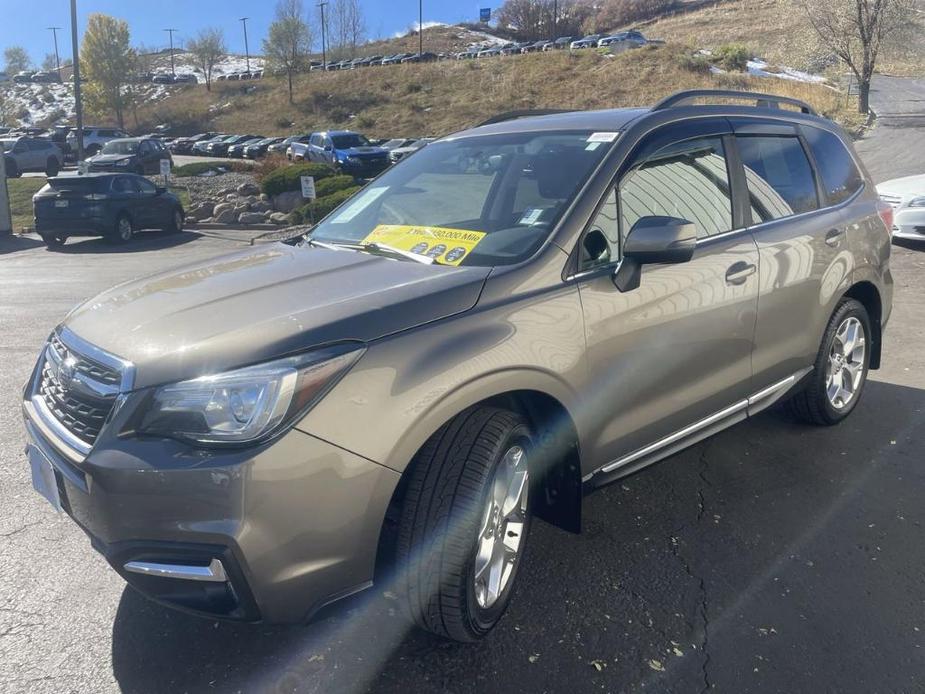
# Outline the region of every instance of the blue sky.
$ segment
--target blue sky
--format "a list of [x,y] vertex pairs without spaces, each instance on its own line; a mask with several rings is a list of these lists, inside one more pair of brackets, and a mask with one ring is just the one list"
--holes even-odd
[[[248,16],[248,38],[252,52],[257,52],[273,15],[275,0],[78,0],[78,20],[81,33],[90,12],[103,12],[129,21],[133,43],[165,48],[169,36],[162,30],[167,27],[179,29],[174,39],[181,40],[194,36],[204,26],[217,26],[224,30],[230,52],[244,52],[244,42],[239,17]],[[71,52],[69,0],[0,0],[0,50],[13,43],[24,46],[35,62],[40,62],[45,54],[53,51],[52,33],[46,27],[55,26],[64,27],[66,31],[58,33],[62,59]],[[406,29],[418,19],[418,0],[360,0],[367,20],[367,30],[370,38],[387,37]],[[462,21],[477,21],[480,7],[498,8],[502,0],[424,0],[423,22],[435,21],[450,23]],[[316,0],[304,0],[307,7],[315,4]]]

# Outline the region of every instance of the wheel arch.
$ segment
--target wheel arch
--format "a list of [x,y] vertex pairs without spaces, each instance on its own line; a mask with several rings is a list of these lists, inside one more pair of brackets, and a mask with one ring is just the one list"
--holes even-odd
[[[526,418],[535,434],[537,446],[536,464],[530,472],[534,478],[531,493],[536,517],[569,532],[578,533],[581,527],[582,485],[579,434],[572,415],[560,399],[545,391],[526,388],[519,388],[497,393],[468,405],[443,421],[424,438],[424,443],[445,424],[466,409],[484,405],[500,407],[517,412]],[[397,533],[404,498],[413,467],[416,462],[416,455],[406,466],[389,502],[380,533],[377,551],[375,571],[376,582],[391,574],[394,568]]]
[[871,282],[865,280],[854,283],[844,294],[842,298],[851,298],[860,302],[865,308],[869,316],[872,333],[871,337],[872,341],[869,368],[876,369],[880,368],[881,358],[882,332],[882,320],[883,308],[881,295],[876,286]]

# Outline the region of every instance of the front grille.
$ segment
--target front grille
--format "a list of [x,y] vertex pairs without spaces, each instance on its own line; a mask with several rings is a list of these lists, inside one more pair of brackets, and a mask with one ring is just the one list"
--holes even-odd
[[122,377],[121,372],[78,353],[64,344],[55,333],[50,340],[46,352],[36,393],[59,423],[73,435],[91,447],[95,442],[114,405]]
[[895,208],[901,204],[902,200],[902,196],[887,193],[883,193],[879,195],[879,199]]

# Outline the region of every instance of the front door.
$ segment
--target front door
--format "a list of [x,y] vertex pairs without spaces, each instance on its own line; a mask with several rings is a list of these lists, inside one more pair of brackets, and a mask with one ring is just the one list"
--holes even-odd
[[[646,449],[657,448],[679,432],[711,422],[745,417],[743,402],[750,394],[751,360],[758,299],[758,254],[755,242],[743,225],[741,211],[733,206],[734,172],[727,153],[732,143],[729,124],[722,118],[713,123],[698,123],[696,137],[682,125],[667,126],[644,140],[600,209],[591,226],[603,232],[609,249],[596,248],[589,254],[591,267],[579,268],[587,277],[579,282],[593,387],[585,398],[594,466],[610,472],[632,462]],[[677,265],[644,265],[639,288],[622,293],[614,287],[611,270],[619,263],[622,240],[640,217],[661,215],[685,219],[697,225],[698,244],[692,260]]]

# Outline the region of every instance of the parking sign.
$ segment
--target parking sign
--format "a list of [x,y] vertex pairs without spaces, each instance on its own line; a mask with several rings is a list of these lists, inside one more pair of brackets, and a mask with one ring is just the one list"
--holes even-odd
[[480,8],[480,21],[483,23],[488,23],[491,18],[491,8]]
[[170,160],[166,159],[160,159],[160,174],[165,177],[169,176],[171,168],[171,164]]
[[302,197],[305,199],[316,199],[315,182],[313,176],[300,176],[301,183]]

